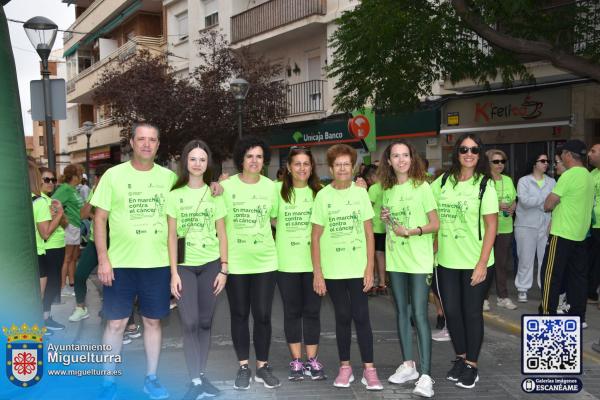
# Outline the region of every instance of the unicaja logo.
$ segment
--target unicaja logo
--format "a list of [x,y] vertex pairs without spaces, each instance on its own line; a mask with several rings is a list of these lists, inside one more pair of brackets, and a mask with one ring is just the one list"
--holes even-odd
[[3,333],[7,337],[6,352],[6,375],[10,382],[17,386],[25,388],[33,385],[40,381],[43,375],[43,336],[46,330],[45,326],[41,329],[36,325],[29,327],[26,323],[18,327],[14,324],[9,328],[3,327]]

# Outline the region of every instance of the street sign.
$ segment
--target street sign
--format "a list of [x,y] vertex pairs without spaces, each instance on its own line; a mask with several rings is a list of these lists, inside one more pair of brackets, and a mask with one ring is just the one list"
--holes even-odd
[[[50,79],[50,86],[51,110],[52,120],[66,120],[66,85],[64,79]],[[32,80],[30,83],[31,105],[31,112],[32,120],[37,121],[44,121],[45,118],[43,87],[43,80]]]

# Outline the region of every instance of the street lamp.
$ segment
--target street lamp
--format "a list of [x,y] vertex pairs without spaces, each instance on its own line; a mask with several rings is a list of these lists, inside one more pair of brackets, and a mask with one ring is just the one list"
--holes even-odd
[[24,30],[30,41],[40,57],[42,61],[42,71],[45,119],[45,124],[46,146],[48,158],[48,165],[49,169],[55,172],[56,166],[52,122],[50,87],[50,72],[48,68],[48,59],[57,35],[58,26],[48,18],[38,16],[30,19],[24,23]]
[[235,78],[230,84],[230,90],[236,100],[237,104],[238,124],[238,133],[240,140],[242,136],[242,104],[246,98],[249,88],[249,83],[245,80],[241,78]]
[[86,152],[86,174],[88,181],[90,178],[90,170],[89,166],[90,156],[90,139],[92,135],[95,125],[93,122],[87,121],[83,123],[84,134],[85,133],[87,139]]

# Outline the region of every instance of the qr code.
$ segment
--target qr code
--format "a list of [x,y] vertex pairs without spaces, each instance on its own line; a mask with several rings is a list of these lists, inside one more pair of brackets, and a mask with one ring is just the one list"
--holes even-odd
[[580,316],[554,316],[522,315],[522,374],[581,374],[581,339]]

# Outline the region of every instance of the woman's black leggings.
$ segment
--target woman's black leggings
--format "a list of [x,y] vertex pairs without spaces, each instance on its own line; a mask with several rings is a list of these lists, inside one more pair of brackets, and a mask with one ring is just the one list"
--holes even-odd
[[50,249],[46,250],[45,260],[47,273],[47,282],[43,302],[43,311],[48,313],[51,309],[51,307],[54,300],[59,299],[61,286],[61,271],[65,254],[65,247],[60,248]]
[[231,320],[231,332],[233,344],[239,361],[248,360],[249,356],[250,339],[248,318],[251,309],[254,323],[253,338],[257,361],[268,361],[271,338],[271,311],[276,279],[276,271],[263,273],[249,274],[229,274],[226,289],[230,308]]
[[363,292],[363,278],[355,278],[353,279],[326,279],[325,281],[327,290],[333,303],[336,323],[336,337],[340,361],[350,361],[351,333],[351,323],[354,321],[361,358],[363,363],[373,363],[373,338],[369,314],[367,294]]
[[320,331],[320,317],[321,297],[317,295],[313,288],[313,272],[297,273],[277,272],[277,282],[281,294],[284,310],[284,330],[286,337],[287,343],[301,343],[304,336],[304,345],[315,345],[319,344]]
[[488,268],[485,280],[476,286],[471,286],[471,277],[474,269],[457,269],[447,268],[440,265],[435,270],[441,302],[446,319],[446,323],[456,355],[466,354],[467,361],[477,362],[484,335],[483,304],[486,294],[493,279],[494,270],[493,266]]

